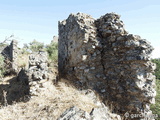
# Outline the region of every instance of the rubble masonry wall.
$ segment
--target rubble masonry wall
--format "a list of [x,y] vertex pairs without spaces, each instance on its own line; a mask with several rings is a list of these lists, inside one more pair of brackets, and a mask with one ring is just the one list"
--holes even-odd
[[155,64],[150,61],[150,55],[153,49],[149,42],[137,35],[130,34],[125,30],[123,22],[118,14],[112,13],[108,13],[96,20],[89,15],[81,13],[75,14],[70,14],[66,20],[59,22],[59,39],[58,52],[59,50],[58,58],[59,74],[61,78],[66,77],[72,80],[76,84],[84,88],[88,88],[93,89],[102,96],[107,101],[113,104],[115,112],[122,114],[127,113],[140,113],[153,114],[150,110],[150,104],[155,102],[155,97],[156,93],[155,88],[155,77],[153,74],[155,68]]

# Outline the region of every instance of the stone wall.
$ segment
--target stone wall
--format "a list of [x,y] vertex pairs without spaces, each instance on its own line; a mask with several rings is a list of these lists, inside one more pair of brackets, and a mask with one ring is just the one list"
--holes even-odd
[[47,80],[48,80],[49,76],[48,75],[48,62],[47,53],[45,52],[35,52],[37,53],[32,53],[29,57],[29,68],[27,70],[23,69],[19,72],[18,76],[18,80],[20,81],[24,81],[21,83],[26,83],[26,81],[29,85],[29,89],[30,95],[34,96],[38,94],[40,92],[40,88],[44,88],[43,87],[42,83]]
[[6,72],[7,74],[18,73],[18,64],[17,66],[18,62],[18,54],[19,52],[17,44],[18,46],[18,42],[16,40],[12,40],[10,44],[11,45],[6,46],[2,48],[1,53],[5,58],[5,60],[6,66],[5,64],[6,68]]
[[28,72],[29,78],[30,94],[30,95],[34,96],[32,95],[38,95],[39,91],[40,93],[40,88],[43,88],[42,81],[44,81],[48,79],[48,64],[47,53],[45,52],[40,52],[38,53],[34,53],[29,56],[29,67]]
[[109,13],[103,16],[96,20],[89,15],[81,13],[75,14],[70,14],[66,20],[59,22],[59,40],[58,51],[59,49],[58,60],[59,72],[60,78],[66,77],[71,80],[75,84],[84,88],[88,88],[96,90],[103,99],[109,103],[113,105],[113,111],[122,115],[127,112],[136,114],[139,113],[144,113],[148,115],[153,114],[150,110],[150,104],[155,102],[155,97],[156,93],[155,88],[155,77],[153,74],[155,68],[155,64],[150,61],[150,56],[153,49],[149,42],[137,35],[130,34],[125,30],[123,22],[118,14],[113,13]]
[[13,71],[18,72],[18,45],[17,47],[18,43],[16,40],[12,40],[11,44],[10,45],[10,60],[11,58],[12,67]]

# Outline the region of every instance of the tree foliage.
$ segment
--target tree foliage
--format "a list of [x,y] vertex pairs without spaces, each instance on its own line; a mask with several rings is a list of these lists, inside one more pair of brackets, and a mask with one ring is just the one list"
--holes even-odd
[[24,44],[23,50],[24,54],[26,52],[32,51],[30,52],[36,52],[43,51],[45,47],[44,43],[39,42],[36,40],[34,40],[28,44]]
[[49,59],[53,60],[51,61],[57,62],[58,60],[58,43],[54,42],[50,42],[52,43],[46,46],[46,50],[49,56]]
[[39,42],[35,40],[34,40],[28,44],[24,44],[24,45],[21,51],[22,51],[22,54],[28,54],[29,52],[33,52],[46,51],[48,54],[50,60],[54,62],[57,62],[58,60],[58,43],[52,41],[50,44],[46,45],[44,45],[44,43]]
[[[157,91],[156,99],[156,103],[153,105],[151,105],[151,109],[153,112],[153,113],[158,115],[159,117],[160,115],[160,59],[153,59],[152,62],[154,62],[156,65],[155,75],[157,79],[156,82],[156,93]],[[160,120],[160,118],[157,118],[157,120]]]
[[156,68],[155,73],[156,78],[160,80],[160,59],[153,59],[152,62],[154,62],[156,64]]
[[[157,79],[156,82],[156,90],[157,94],[155,100],[155,104],[153,104],[151,105],[151,109],[153,113],[154,114],[158,114],[156,115],[160,116],[160,80]],[[160,118],[155,119],[158,120],[160,120]]]

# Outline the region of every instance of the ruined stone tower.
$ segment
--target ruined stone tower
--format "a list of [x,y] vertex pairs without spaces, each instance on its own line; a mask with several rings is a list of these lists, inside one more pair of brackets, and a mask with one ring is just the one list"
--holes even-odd
[[123,21],[120,20],[120,15],[113,13],[109,13],[103,16],[96,20],[89,15],[81,13],[76,14],[70,14],[67,19],[59,23],[59,43],[58,48],[59,52],[58,56],[59,74],[61,78],[66,77],[77,85],[83,88],[89,88],[94,90],[105,100],[109,103],[113,105],[114,110],[113,111],[122,115],[126,112],[130,114],[132,113],[137,114],[147,114],[141,117],[142,119],[153,113],[150,110],[150,104],[155,102],[155,97],[156,93],[155,88],[155,77],[153,74],[155,68],[155,64],[150,61],[150,56],[153,49],[149,42],[137,35],[129,34],[124,28]]

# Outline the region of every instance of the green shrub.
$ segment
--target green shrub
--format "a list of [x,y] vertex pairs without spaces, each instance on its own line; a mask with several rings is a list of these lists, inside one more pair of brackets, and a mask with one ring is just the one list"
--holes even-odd
[[26,55],[32,52],[46,51],[48,53],[49,61],[52,63],[57,63],[58,61],[58,43],[52,41],[50,44],[46,45],[44,45],[44,43],[39,42],[35,40],[34,40],[28,44],[24,44],[23,48],[21,50],[21,54]]
[[157,93],[156,98],[156,103],[153,105],[151,105],[151,109],[153,113],[153,114],[157,114],[159,117],[159,118],[155,119],[158,120],[160,120],[160,86],[160,80],[156,80],[156,89]]
[[3,77],[5,72],[4,62],[4,58],[0,53],[0,78],[2,78]]
[[20,49],[20,54],[26,55],[29,54],[29,50],[28,52],[27,49],[23,47],[23,48]]
[[50,42],[52,43],[46,46],[46,50],[49,56],[49,59],[54,62],[58,62],[58,43],[52,42]]
[[34,52],[44,51],[45,47],[44,43],[39,42],[36,40],[34,40],[28,44],[24,44],[23,48],[22,49],[22,53],[26,54],[25,53],[27,54],[29,51]]
[[160,80],[160,59],[153,59],[152,62],[155,63],[156,63],[156,67],[155,74],[156,78]]
[[10,44],[4,43],[0,43],[0,48],[2,48],[8,46]]
[[33,52],[38,52],[42,50],[44,50],[44,43],[39,42],[35,40],[33,40],[30,44],[29,42],[30,46],[30,50]]
[[157,114],[159,117],[159,118],[156,118],[156,120],[160,120],[160,64],[160,59],[153,59],[152,62],[156,63],[156,66],[155,75],[157,79],[156,82],[156,91],[157,93],[155,101],[156,99],[156,103],[153,105],[151,105],[151,109],[153,112],[153,114]]

